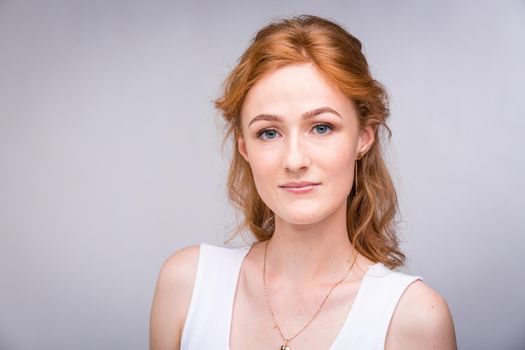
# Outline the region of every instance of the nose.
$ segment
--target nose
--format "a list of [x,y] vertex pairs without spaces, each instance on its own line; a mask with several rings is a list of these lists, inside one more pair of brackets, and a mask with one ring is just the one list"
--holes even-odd
[[301,143],[300,137],[296,135],[291,135],[288,139],[285,149],[283,159],[283,163],[284,169],[288,172],[294,173],[304,171],[310,166],[310,159],[308,155],[305,147]]

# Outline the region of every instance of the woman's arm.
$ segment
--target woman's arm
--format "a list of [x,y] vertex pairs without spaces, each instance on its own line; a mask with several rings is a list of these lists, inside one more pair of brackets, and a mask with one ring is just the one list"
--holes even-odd
[[392,350],[433,349],[442,350],[457,350],[457,346],[454,327],[452,317],[448,306],[445,300],[437,293],[420,280],[418,280],[409,286],[401,298],[397,306],[391,321],[387,335],[385,350]]
[[161,269],[158,279],[153,301],[150,318],[150,350],[179,350],[182,331],[189,306],[196,273],[200,247],[197,245],[181,249],[172,255],[164,264]]

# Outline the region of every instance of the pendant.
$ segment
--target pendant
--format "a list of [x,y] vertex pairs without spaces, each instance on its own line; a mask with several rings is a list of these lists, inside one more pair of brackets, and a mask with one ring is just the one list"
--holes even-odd
[[285,344],[286,345],[282,345],[280,349],[281,350],[291,350],[291,347],[290,346]]

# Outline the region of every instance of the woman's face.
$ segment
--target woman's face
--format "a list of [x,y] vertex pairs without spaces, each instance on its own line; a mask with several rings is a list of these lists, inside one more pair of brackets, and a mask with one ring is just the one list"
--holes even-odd
[[250,165],[258,193],[267,206],[276,214],[276,221],[280,219],[293,224],[310,224],[318,222],[341,210],[346,211],[346,200],[352,188],[356,156],[365,152],[374,140],[374,131],[370,126],[360,130],[354,104],[311,63],[288,65],[266,74],[249,91],[242,106],[241,115],[242,136],[237,139],[239,151]]

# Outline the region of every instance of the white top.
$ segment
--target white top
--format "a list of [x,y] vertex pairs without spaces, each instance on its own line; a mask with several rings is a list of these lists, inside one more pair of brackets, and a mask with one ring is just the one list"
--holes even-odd
[[[210,245],[203,243],[200,247],[200,254],[192,296],[181,339],[181,350],[228,350],[230,330],[235,292],[242,262],[250,247],[234,248],[229,248]],[[371,350],[384,350],[384,346],[388,327],[396,306],[405,289],[413,282],[423,278],[390,270],[381,263],[377,263],[369,267],[363,278],[350,311],[338,335],[329,350],[344,350],[348,349]]]

